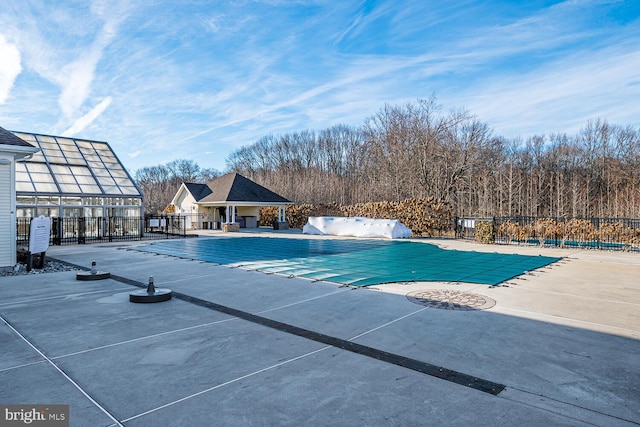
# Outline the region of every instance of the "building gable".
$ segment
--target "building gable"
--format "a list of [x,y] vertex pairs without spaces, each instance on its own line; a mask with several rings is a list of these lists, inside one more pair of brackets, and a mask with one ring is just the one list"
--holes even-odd
[[208,185],[204,184],[192,183],[183,183],[186,189],[193,197],[195,201],[198,201],[209,195],[212,192]]
[[218,178],[207,184],[211,190],[211,194],[198,201],[201,203],[210,203],[215,202],[219,203],[228,202],[239,202],[264,204],[268,203],[285,204],[292,204],[292,202],[270,190],[237,173],[229,173]]

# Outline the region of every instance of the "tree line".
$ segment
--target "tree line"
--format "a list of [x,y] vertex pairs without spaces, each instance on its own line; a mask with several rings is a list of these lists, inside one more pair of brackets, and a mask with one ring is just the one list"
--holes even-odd
[[[236,171],[299,204],[337,203],[343,205],[371,202],[434,198],[450,205],[456,216],[619,217],[640,217],[640,129],[610,124],[602,119],[590,121],[575,135],[560,133],[533,136],[526,139],[506,138],[495,134],[489,126],[464,109],[444,110],[434,97],[400,105],[386,105],[358,126],[340,124],[321,130],[304,130],[276,135],[265,135],[252,144],[239,148],[226,158],[227,172]],[[168,204],[182,182],[207,182],[219,175],[217,170],[201,169],[194,161],[176,160],[168,164],[140,169],[134,176],[144,195],[147,213],[160,211]]]
[[358,127],[338,125],[319,131],[309,130],[261,137],[256,143],[237,149],[227,158],[227,169],[241,173],[297,203],[330,203],[351,204],[375,201],[398,201],[410,198],[426,198],[430,196],[450,204],[457,216],[633,217],[640,217],[640,129],[609,124],[606,120],[589,121],[576,135],[558,134],[532,136],[526,140],[505,138],[494,134],[489,126],[465,110],[444,111],[433,97],[399,106],[386,105]]

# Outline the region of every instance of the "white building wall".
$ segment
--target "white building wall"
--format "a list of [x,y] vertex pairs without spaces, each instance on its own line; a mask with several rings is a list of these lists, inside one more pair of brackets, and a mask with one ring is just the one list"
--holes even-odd
[[251,206],[252,207],[238,206],[236,210],[236,216],[253,216],[257,217],[259,216],[260,208]]
[[176,214],[187,217],[186,226],[187,229],[197,228],[196,224],[198,220],[198,208],[195,200],[191,193],[184,188],[182,188],[182,192],[175,201]]
[[12,178],[16,175],[14,171],[15,166],[13,157],[5,156],[0,155],[0,159],[9,160],[10,163],[5,165],[0,164],[0,269],[11,267],[16,264],[16,251],[15,238],[16,234],[15,225],[15,183]]
[[176,206],[177,209],[176,213],[185,214],[197,213],[197,205],[195,205],[195,201],[193,197],[189,192],[185,191],[185,194],[178,200],[178,204]]

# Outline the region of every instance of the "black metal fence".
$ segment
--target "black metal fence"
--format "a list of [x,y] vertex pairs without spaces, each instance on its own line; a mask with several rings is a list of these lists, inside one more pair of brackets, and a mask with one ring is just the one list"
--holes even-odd
[[560,247],[589,248],[611,250],[640,251],[640,219],[634,218],[571,218],[525,217],[463,218],[456,218],[456,237],[475,240],[485,243],[532,245]]
[[[182,217],[162,216],[146,216],[143,217],[51,217],[50,240],[50,245],[60,245],[81,244],[101,242],[146,240],[164,239],[186,237],[186,218]],[[16,239],[18,247],[28,247],[31,218],[17,218],[17,232]]]

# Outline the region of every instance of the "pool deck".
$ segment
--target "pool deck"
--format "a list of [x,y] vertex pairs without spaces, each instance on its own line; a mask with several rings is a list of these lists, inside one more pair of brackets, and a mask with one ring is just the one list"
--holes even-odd
[[[88,268],[95,259],[99,269],[118,276],[118,280],[76,281],[74,271],[0,278],[0,403],[69,404],[71,426],[329,425],[587,425],[640,425],[640,254],[486,245],[438,239],[425,241],[451,249],[557,256],[564,260],[494,287],[474,284],[426,283],[398,283],[355,288],[140,252],[130,248],[149,242],[100,244],[51,247],[46,255]],[[410,302],[407,293],[432,289],[454,289],[494,298],[496,305],[486,310],[460,311],[429,308]],[[171,288],[180,297],[159,304],[135,304],[128,302],[128,293],[139,289],[124,282],[144,284],[153,275],[156,287]],[[495,395],[450,379],[462,375],[505,387]],[[239,238],[249,235],[301,238],[294,232],[262,232],[228,234]],[[425,365],[453,373],[444,379],[420,371]],[[397,360],[413,363],[408,368]]]

